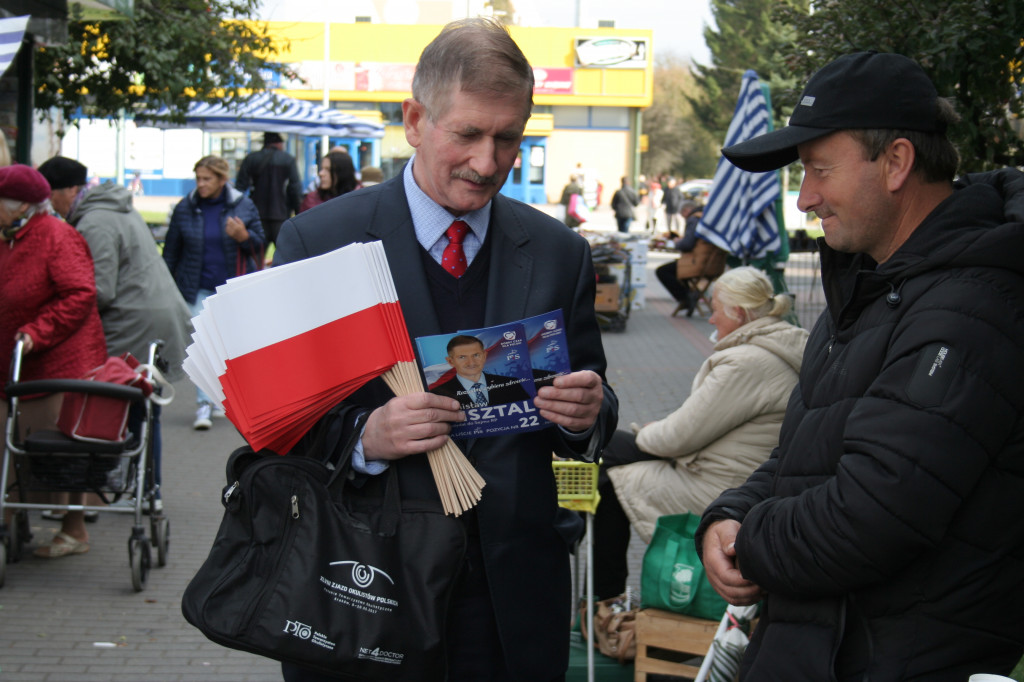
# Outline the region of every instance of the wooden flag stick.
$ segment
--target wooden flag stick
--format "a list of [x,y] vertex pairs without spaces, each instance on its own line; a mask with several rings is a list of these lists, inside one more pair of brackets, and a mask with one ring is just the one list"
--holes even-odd
[[[449,438],[442,447],[428,453],[428,459],[445,512],[457,516],[471,508],[479,502],[485,482],[454,443]],[[383,375],[385,382],[396,395],[407,395],[424,390],[421,378],[414,362],[402,361],[397,363]]]

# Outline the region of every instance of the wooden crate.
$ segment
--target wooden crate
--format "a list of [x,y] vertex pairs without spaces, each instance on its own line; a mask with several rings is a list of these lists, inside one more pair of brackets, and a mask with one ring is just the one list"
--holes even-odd
[[[698,674],[700,668],[671,659],[685,660],[696,656],[703,656],[707,653],[719,625],[719,621],[700,619],[655,609],[643,609],[638,612],[635,628],[637,648],[634,682],[647,682],[647,673],[693,678]],[[669,655],[673,653],[689,656]]]
[[596,312],[614,312],[618,310],[620,306],[620,294],[621,290],[619,285],[615,283],[600,283],[596,285],[597,289],[596,293],[595,308]]

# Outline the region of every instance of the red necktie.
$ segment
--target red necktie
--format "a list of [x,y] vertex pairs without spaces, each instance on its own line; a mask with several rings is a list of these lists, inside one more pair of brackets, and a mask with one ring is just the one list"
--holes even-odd
[[467,268],[467,264],[462,244],[470,229],[467,223],[457,219],[450,226],[446,232],[449,242],[443,253],[441,264],[452,276],[459,278],[464,274]]

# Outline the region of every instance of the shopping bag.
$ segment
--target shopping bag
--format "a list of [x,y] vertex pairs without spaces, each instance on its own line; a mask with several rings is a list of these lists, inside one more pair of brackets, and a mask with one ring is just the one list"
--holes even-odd
[[[594,617],[594,628],[596,639],[594,646],[605,656],[616,659],[622,664],[636,658],[635,624],[637,611],[637,607],[630,608],[627,594],[612,598],[597,601]],[[585,602],[581,608],[580,619],[582,636],[586,640],[590,639],[587,629],[587,606]]]
[[585,223],[589,218],[589,209],[583,199],[582,195],[578,194],[571,195],[568,207],[568,215],[576,220],[580,223]]
[[182,608],[186,620],[221,645],[285,661],[343,680],[394,682],[443,679],[445,666],[444,637],[449,602],[466,550],[466,534],[461,520],[445,515],[438,501],[400,499],[396,466],[387,472],[383,499],[367,491],[374,486],[348,486],[348,454],[355,442],[346,445],[345,460],[331,468],[313,456],[320,449],[316,444],[306,453],[283,456],[242,446],[231,455],[227,467],[227,486],[222,496],[225,512],[210,554],[183,593]]
[[714,590],[708,581],[694,544],[694,535],[700,523],[700,516],[693,514],[663,515],[658,518],[653,536],[643,558],[641,577],[641,593],[642,607],[656,608],[704,619],[720,620],[728,605]]
[[[127,423],[130,401],[125,399],[79,393],[70,391],[65,394],[58,420],[58,429],[65,435],[78,441],[105,443],[123,443],[127,437]],[[110,383],[139,388],[145,397],[152,394],[153,386],[140,372],[141,366],[133,356],[127,354],[117,357],[110,357],[101,365],[89,371],[82,379],[90,381]]]

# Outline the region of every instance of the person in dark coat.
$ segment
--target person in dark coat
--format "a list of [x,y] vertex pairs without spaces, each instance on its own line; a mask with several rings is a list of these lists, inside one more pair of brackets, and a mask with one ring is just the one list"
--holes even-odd
[[[469,547],[451,602],[445,645],[448,671],[423,671],[422,680],[549,682],[565,678],[569,656],[568,618],[571,608],[569,545],[577,539],[578,517],[558,506],[551,455],[592,461],[611,435],[617,421],[617,400],[604,378],[606,365],[593,306],[597,290],[589,243],[554,218],[498,193],[518,155],[532,107],[533,70],[503,25],[478,17],[449,23],[422,53],[412,87],[413,97],[403,102],[405,136],[417,152],[397,177],[378,185],[350,192],[283,224],[274,263],[288,263],[324,253],[354,242],[382,241],[409,334],[414,338],[499,325],[558,309],[563,310],[572,371],[539,390],[534,405],[553,425],[542,430],[455,441],[487,483],[478,506],[451,522],[465,524]],[[466,416],[457,400],[425,392],[397,397],[377,378],[343,401],[332,417],[343,421],[342,444],[353,434],[360,444],[353,461],[370,473],[397,466],[403,498],[440,500],[425,453],[444,444],[452,422],[462,422]],[[443,254],[458,243],[467,263],[461,274],[441,266]],[[287,680],[319,680],[299,667],[285,666]],[[574,529],[563,524],[572,515]]]
[[731,163],[751,172],[766,172],[800,159],[805,169],[798,206],[822,218],[821,262],[827,307],[809,335],[799,380],[787,408],[777,449],[743,485],[724,493],[705,510],[696,542],[712,585],[732,604],[763,602],[762,616],[741,665],[743,680],[839,680],[962,682],[976,672],[1009,674],[1023,654],[1021,560],[1024,550],[1024,363],[1015,361],[1024,345],[1024,173],[1011,169],[953,180],[959,158],[945,132],[957,117],[918,64],[902,55],[867,52],[844,55],[821,69],[808,82],[787,127],[722,150]]
[[284,141],[280,134],[275,132],[266,132],[263,136],[263,148],[247,155],[240,164],[234,188],[250,197],[258,209],[267,244],[274,244],[282,222],[299,211],[302,199],[302,186],[295,158],[284,150]]
[[621,187],[612,195],[611,204],[616,219],[618,232],[623,233],[628,233],[630,225],[635,218],[634,209],[639,203],[639,198],[631,185],[628,177],[623,176],[621,180]]

